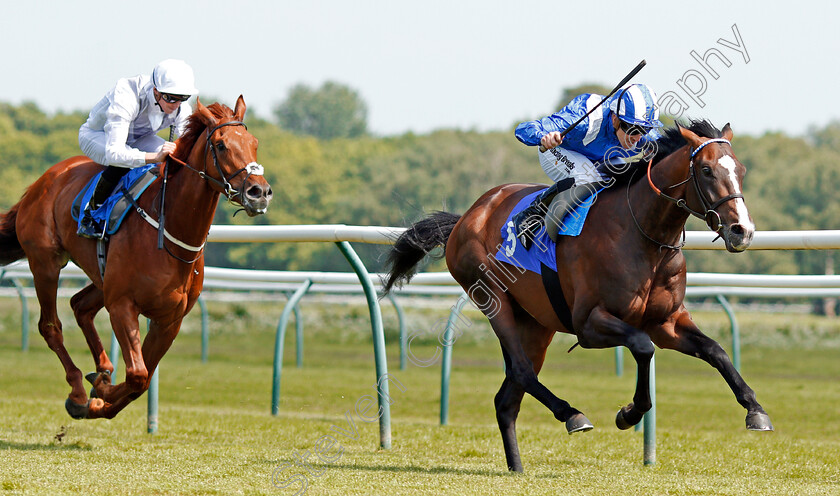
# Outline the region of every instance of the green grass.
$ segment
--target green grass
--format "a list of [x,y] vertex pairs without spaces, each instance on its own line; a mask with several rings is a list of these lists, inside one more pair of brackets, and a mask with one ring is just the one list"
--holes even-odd
[[[292,332],[286,344],[280,416],[270,416],[273,333],[283,304],[210,302],[212,329],[209,364],[201,364],[198,311],[191,315],[161,366],[159,433],[146,435],[146,397],[132,404],[114,420],[73,421],[62,407],[69,390],[60,364],[35,330],[35,304],[29,352],[20,352],[19,310],[14,300],[3,299],[0,310],[0,494],[221,494],[294,494],[300,484],[281,489],[272,485],[273,472],[308,450],[311,470],[307,494],[342,494],[803,495],[840,494],[840,323],[814,316],[739,314],[743,336],[742,370],[773,420],[776,433],[754,433],[744,430],[744,412],[718,374],[701,361],[669,351],[657,351],[657,464],[642,465],[642,433],[616,430],[612,421],[618,408],[631,400],[635,377],[633,360],[626,354],[624,376],[615,376],[612,350],[566,352],[573,338],[557,336],[540,379],[554,392],[586,413],[597,429],[572,436],[534,399],[526,396],[517,426],[525,474],[508,474],[492,403],[502,379],[501,353],[489,327],[476,311],[468,312],[474,323],[455,346],[449,425],[439,426],[440,366],[398,368],[394,311],[385,305],[390,372],[406,389],[391,385],[393,449],[378,450],[378,422],[363,423],[354,412],[357,400],[374,392],[375,381],[366,307],[354,305],[327,305],[304,300],[302,307],[306,333],[304,368],[295,369]],[[83,372],[93,367],[83,339],[61,299],[67,346]],[[724,314],[699,312],[694,319],[728,348],[727,325]],[[406,309],[412,329],[429,329],[447,313],[445,309]],[[333,459],[321,462],[314,450],[324,435],[333,435],[338,443],[323,452]],[[341,435],[331,427],[348,428],[348,410],[359,433],[355,440]],[[418,340],[417,357],[432,356],[432,335]],[[308,472],[301,467],[281,470],[279,480]]]

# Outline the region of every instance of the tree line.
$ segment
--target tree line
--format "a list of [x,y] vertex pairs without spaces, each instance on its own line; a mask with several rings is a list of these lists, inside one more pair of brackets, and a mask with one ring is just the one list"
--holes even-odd
[[[250,131],[260,140],[259,159],[276,194],[267,215],[251,219],[232,216],[237,208],[220,202],[214,223],[221,224],[337,224],[387,226],[407,226],[434,209],[462,213],[486,190],[507,182],[547,182],[533,148],[523,146],[512,136],[513,122],[508,132],[484,132],[444,129],[421,135],[373,136],[367,131],[366,106],[356,92],[338,83],[326,83],[319,88],[295,87],[286,100],[275,107],[271,120],[251,115],[245,117]],[[744,185],[746,201],[758,230],[837,229],[840,210],[840,122],[813,129],[799,138],[781,133],[767,133],[761,136],[737,135],[738,123],[733,123],[735,152],[748,171]],[[30,101],[17,106],[0,102],[0,208],[6,209],[19,200],[26,187],[57,161],[79,154],[77,131],[88,115],[82,112],[47,114]],[[346,262],[332,244],[314,243],[240,244],[212,243],[207,250],[208,265],[281,270],[349,270]],[[832,251],[752,251],[736,255],[707,251],[686,251],[690,271],[788,274],[821,274],[834,269]],[[383,269],[385,246],[358,245],[357,250],[373,272]],[[704,223],[690,219],[689,230],[706,230]],[[567,88],[557,105],[580,91]],[[430,270],[445,270],[441,261],[431,262]],[[590,91],[597,91],[598,85],[586,85]]]

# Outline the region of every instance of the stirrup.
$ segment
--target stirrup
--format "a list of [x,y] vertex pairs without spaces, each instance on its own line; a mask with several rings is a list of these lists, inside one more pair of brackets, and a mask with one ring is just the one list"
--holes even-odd
[[531,216],[515,227],[517,232],[516,236],[520,243],[526,250],[530,249],[534,239],[542,226],[543,226],[543,222],[539,216]]
[[88,212],[85,212],[83,217],[77,230],[77,235],[81,237],[92,239],[102,239],[104,235],[104,226],[100,227],[98,223],[92,218]]

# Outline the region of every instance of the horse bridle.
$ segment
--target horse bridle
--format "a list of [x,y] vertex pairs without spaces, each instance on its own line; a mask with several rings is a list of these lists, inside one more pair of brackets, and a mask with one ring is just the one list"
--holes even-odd
[[208,175],[206,161],[204,170],[200,171],[189,164],[174,157],[172,157],[175,161],[195,172],[203,179],[214,184],[219,187],[230,203],[238,196],[241,203],[245,201],[244,194],[244,189],[240,191],[236,190],[229,181],[245,171],[246,175],[243,184],[243,186],[251,175],[264,175],[264,169],[261,165],[255,162],[251,162],[226,177],[219,164],[215,146],[211,146],[211,137],[215,131],[226,126],[243,126],[247,131],[247,127],[242,121],[231,121],[219,124],[207,131],[207,137],[205,145],[205,157],[208,153],[208,149],[211,151],[214,165],[222,180],[216,179]]
[[[207,174],[207,165],[205,160],[204,170],[201,171],[193,167],[188,163],[170,155],[169,158],[195,172],[203,179],[220,187],[229,202],[233,203],[234,198],[240,196],[240,203],[244,203],[244,188],[238,192],[229,181],[241,173],[247,172],[242,184],[246,184],[248,178],[252,175],[263,175],[264,171],[263,167],[255,162],[250,162],[230,175],[226,177],[219,164],[215,147],[211,145],[211,136],[217,130],[223,127],[233,125],[247,127],[242,121],[229,121],[217,125],[207,131],[207,137],[205,147],[205,158],[209,148],[212,152],[214,166],[222,180],[217,180]],[[204,249],[205,243],[198,246],[192,246],[178,240],[165,231],[162,225],[152,221],[144,216],[145,212],[137,207],[142,216],[156,228],[161,229],[169,240],[188,251],[199,252]],[[198,260],[201,255],[192,260],[186,260],[172,253],[169,248],[165,247],[167,252],[175,258],[185,263],[191,264]],[[164,175],[169,172],[165,170]]]
[[647,178],[650,186],[657,195],[674,203],[680,208],[694,216],[704,221],[711,230],[720,236],[720,232],[723,228],[720,216],[715,209],[729,201],[735,199],[744,198],[742,194],[738,193],[734,193],[721,198],[713,202],[705,195],[700,187],[694,171],[694,158],[704,147],[712,143],[725,143],[731,147],[730,141],[723,138],[714,138],[706,141],[692,151],[690,155],[689,172],[689,178],[666,188],[671,189],[691,181],[702,204],[704,212],[699,212],[689,207],[685,199],[678,199],[670,196],[662,192],[653,182],[650,174],[652,166],[652,158],[649,162],[647,170]]

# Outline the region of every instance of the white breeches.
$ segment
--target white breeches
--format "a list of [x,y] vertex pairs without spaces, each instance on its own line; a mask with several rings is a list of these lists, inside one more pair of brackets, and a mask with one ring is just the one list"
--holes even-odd
[[[84,154],[95,162],[104,165],[110,165],[129,168],[128,166],[120,164],[107,164],[105,150],[107,139],[107,134],[103,131],[92,130],[83,125],[79,132],[79,144],[81,149]],[[165,140],[156,135],[148,135],[128,144],[129,147],[134,148],[143,152],[157,152],[161,150]]]

